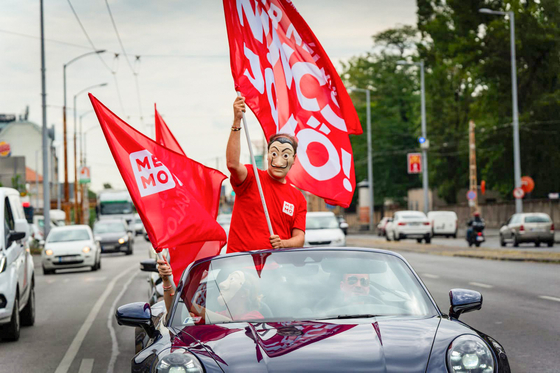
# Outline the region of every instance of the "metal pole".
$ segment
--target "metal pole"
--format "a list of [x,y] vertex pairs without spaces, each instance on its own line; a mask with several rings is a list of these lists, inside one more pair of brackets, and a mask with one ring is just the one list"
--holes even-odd
[[43,174],[43,200],[44,204],[43,208],[44,222],[44,237],[47,237],[50,229],[50,195],[49,180],[48,140],[47,119],[46,112],[47,108],[46,103],[46,91],[45,68],[44,28],[43,11],[43,0],[40,0],[40,14],[41,22],[40,20],[41,34],[41,59],[42,93],[42,132]]
[[66,218],[66,223],[70,223],[70,217],[68,205],[69,203],[69,194],[68,171],[68,160],[67,137],[67,130],[66,107],[66,63],[63,67],[63,89],[64,93],[63,116],[63,137],[64,159],[64,199]]
[[[264,210],[265,216],[271,237],[274,233],[273,232],[269,215],[261,184],[257,169],[249,133],[246,120],[245,113],[243,113],[243,120],[244,130],[248,144],[251,159],[259,193],[261,200],[262,205]],[[240,98],[241,93],[237,91],[237,94]]]
[[77,129],[76,116],[77,112],[76,105],[76,101],[77,96],[75,94],[74,99],[74,104],[73,108],[74,114],[74,199],[75,197],[74,206],[74,220],[77,225],[80,221],[80,215],[78,212],[79,207],[78,200],[78,189],[77,166]]
[[[521,180],[520,149],[519,126],[517,92],[516,61],[515,44],[515,37],[514,14],[511,10],[508,14],[510,18],[510,35],[511,57],[512,94],[513,125],[514,151],[514,177],[515,187],[518,188],[522,187]],[[522,198],[516,198],[516,213],[522,213],[523,211]]]
[[369,216],[369,231],[373,233],[374,227],[374,184],[372,164],[372,144],[371,121],[371,112],[370,93],[370,89],[365,89],[366,96],[366,100],[367,130],[367,141],[368,163],[368,190],[370,203]]
[[36,192],[35,203],[37,210],[39,207],[39,183],[38,179],[39,171],[39,165],[38,156],[39,150],[36,150],[35,153],[35,159],[36,163],[35,168],[36,178],[35,176]]
[[[428,214],[429,208],[429,197],[428,174],[427,149],[423,147],[422,152],[423,174],[424,207],[424,213]],[[425,98],[424,68],[424,61],[420,61],[421,87],[421,109],[422,125],[421,123],[422,137],[427,140],[426,127],[426,121]]]
[[57,201],[57,209],[60,210],[61,208],[61,200],[60,185],[59,176],[60,162],[58,157],[57,155],[56,169],[55,174],[56,172],[56,181]]

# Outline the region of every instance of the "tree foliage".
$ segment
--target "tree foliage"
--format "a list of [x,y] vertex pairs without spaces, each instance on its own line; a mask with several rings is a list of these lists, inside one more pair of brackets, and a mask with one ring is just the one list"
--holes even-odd
[[[427,132],[430,143],[429,159],[430,183],[447,202],[454,203],[459,191],[468,187],[469,179],[468,123],[472,119],[476,124],[478,178],[486,180],[488,188],[500,191],[504,197],[511,198],[514,185],[513,176],[512,84],[510,56],[510,23],[508,17],[479,13],[480,8],[514,12],[522,175],[531,176],[535,181],[534,197],[541,198],[560,189],[560,174],[554,171],[554,166],[560,162],[560,0],[516,0],[418,0],[418,31],[408,26],[385,31],[375,36],[373,51],[363,56],[354,58],[345,67],[344,76],[349,85],[372,88],[372,111],[374,158],[376,198],[404,196],[407,189],[418,185],[418,179],[404,174],[406,162],[404,155],[379,153],[387,149],[415,149],[420,120],[418,75],[415,67],[402,69],[394,66],[397,59],[423,60],[425,64],[427,119]],[[354,140],[357,176],[363,178],[367,176],[366,166],[360,163],[365,154],[365,138]],[[352,95],[361,118],[365,118],[364,99],[356,93]],[[400,133],[394,137],[388,133]]]

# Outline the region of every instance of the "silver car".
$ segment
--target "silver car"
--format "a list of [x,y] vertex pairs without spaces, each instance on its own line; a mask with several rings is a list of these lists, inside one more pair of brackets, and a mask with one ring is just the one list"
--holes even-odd
[[506,246],[507,242],[512,242],[514,247],[518,247],[520,243],[533,243],[538,247],[542,243],[547,243],[549,248],[554,245],[554,225],[549,216],[544,213],[524,213],[520,214],[515,214],[500,228],[500,242],[501,246]]

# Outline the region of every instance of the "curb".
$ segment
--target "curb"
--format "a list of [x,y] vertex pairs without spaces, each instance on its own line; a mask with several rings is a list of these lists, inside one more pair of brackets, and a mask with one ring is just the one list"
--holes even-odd
[[514,261],[531,262],[555,264],[560,264],[560,253],[556,252],[549,253],[520,250],[486,249],[482,248],[477,250],[467,250],[461,248],[430,244],[422,247],[417,247],[409,246],[401,242],[397,243],[393,242],[377,242],[372,246],[372,243],[360,238],[354,238],[347,236],[347,246],[374,247],[376,248],[394,251],[414,252],[423,254],[462,257],[480,259],[504,261]]

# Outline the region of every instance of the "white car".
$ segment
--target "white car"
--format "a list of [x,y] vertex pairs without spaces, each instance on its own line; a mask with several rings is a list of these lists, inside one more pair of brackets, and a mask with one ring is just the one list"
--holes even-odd
[[386,229],[386,239],[389,241],[393,240],[398,241],[401,239],[411,238],[415,238],[419,244],[423,240],[428,244],[431,242],[432,230],[431,224],[427,217],[423,212],[415,211],[400,211],[395,213],[392,221],[387,224]]
[[452,211],[430,211],[427,216],[432,226],[432,236],[443,236],[457,238],[458,222],[458,218],[456,213]]
[[139,215],[140,214],[135,214],[134,220],[133,221],[131,225],[134,231],[134,235],[143,235],[143,233],[145,229],[142,221]]
[[4,340],[15,341],[19,339],[20,333],[20,326],[30,326],[34,324],[35,315],[34,269],[33,260],[28,245],[29,228],[27,223],[19,196],[19,192],[10,188],[0,188],[0,212],[3,224],[0,224],[0,230],[2,238],[0,242],[0,338]]
[[306,229],[304,246],[308,247],[311,246],[328,246],[341,247],[346,245],[346,237],[342,229],[340,228],[338,220],[332,212],[308,212],[306,218]]
[[46,240],[44,248],[41,255],[42,261],[43,273],[46,275],[54,273],[56,269],[61,269],[85,267],[91,267],[93,272],[101,268],[101,252],[99,244],[94,238],[91,228],[86,225],[70,225],[72,226],[57,227],[51,230]]

